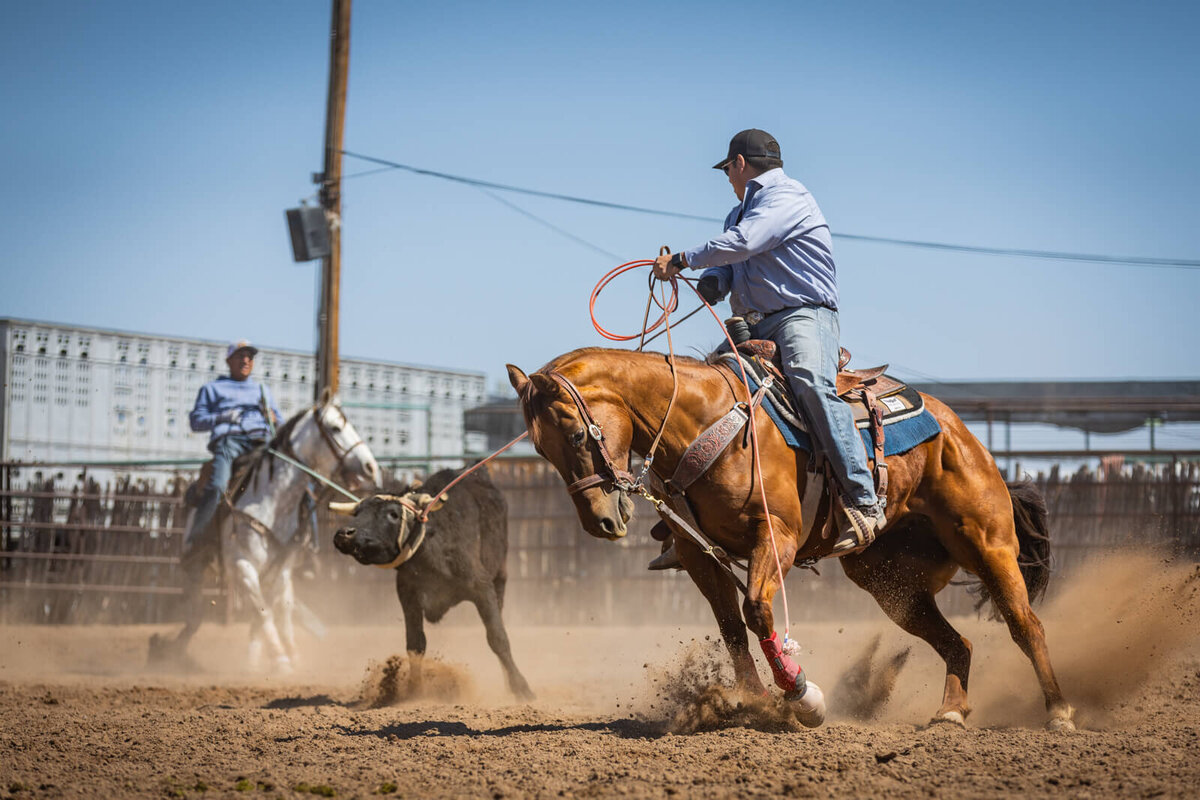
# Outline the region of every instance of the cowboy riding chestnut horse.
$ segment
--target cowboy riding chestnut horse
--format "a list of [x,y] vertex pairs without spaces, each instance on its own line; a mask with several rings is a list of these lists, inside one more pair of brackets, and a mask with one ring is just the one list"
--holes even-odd
[[[1045,544],[1045,510],[1040,497],[1029,487],[1010,490],[988,451],[949,408],[931,396],[921,396],[941,431],[902,453],[887,456],[886,523],[873,545],[840,559],[849,579],[872,594],[894,623],[930,644],[946,664],[944,695],[934,719],[963,723],[969,711],[967,690],[972,646],[943,616],[933,598],[961,568],[978,577],[1016,642],[1032,663],[1043,693],[1051,729],[1071,729],[1074,710],[1063,697],[1052,667],[1041,623],[1030,607],[1030,596],[1045,588],[1046,564],[1018,564],[1018,554]],[[508,364],[509,379],[518,393],[533,444],[565,480],[582,526],[590,535],[612,540],[624,537],[631,510],[628,494],[643,487],[629,472],[631,455],[644,456],[658,442],[649,471],[660,485],[671,481],[689,445],[749,397],[737,370],[721,359],[710,363],[656,353],[587,348],[564,354],[530,375]],[[735,437],[682,493],[660,498],[673,514],[667,517],[682,566],[711,605],[741,688],[765,693],[748,647],[747,627],[755,635],[770,663],[775,680],[789,698],[802,699],[805,692],[804,671],[779,647],[771,603],[791,565],[832,554],[834,539],[806,528],[803,504],[810,475],[808,452],[790,447],[763,407],[750,404],[757,435]],[[739,580],[728,567],[731,560],[746,563],[745,598],[738,606]],[[679,519],[692,519],[710,545],[684,531]],[[763,486],[756,483],[754,441],[759,451]]]

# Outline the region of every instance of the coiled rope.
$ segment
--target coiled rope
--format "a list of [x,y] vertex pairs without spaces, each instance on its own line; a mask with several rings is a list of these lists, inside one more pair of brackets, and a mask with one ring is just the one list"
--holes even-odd
[[[732,353],[737,354],[736,346],[715,310],[700,293],[696,286],[698,280],[677,274],[665,281],[657,278],[651,273],[649,277],[649,294],[641,331],[629,335],[617,334],[607,330],[598,321],[595,311],[596,300],[600,294],[616,277],[636,269],[654,265],[655,260],[641,259],[624,263],[610,270],[595,286],[589,300],[589,312],[593,326],[600,335],[611,341],[629,341],[639,339],[638,351],[663,332],[667,334],[669,359],[674,379],[675,369],[670,314],[679,307],[679,281],[686,283],[703,304],[687,314],[680,323],[702,309],[707,308],[729,344]],[[789,644],[790,620],[785,584],[761,469],[760,449],[755,415],[752,410],[749,416],[754,466],[774,557],[784,614],[784,647]],[[677,391],[677,381],[673,381],[672,399],[662,425],[647,456],[642,475],[648,470],[654,451],[665,428]],[[737,361],[747,404],[752,409],[752,393],[744,366],[739,357]],[[653,324],[649,324],[650,308],[655,304],[662,312]],[[661,326],[665,329],[649,339],[647,335]],[[670,249],[663,247],[659,253],[668,254]],[[670,295],[666,293],[666,284],[670,284]],[[656,283],[660,293],[655,295]]]

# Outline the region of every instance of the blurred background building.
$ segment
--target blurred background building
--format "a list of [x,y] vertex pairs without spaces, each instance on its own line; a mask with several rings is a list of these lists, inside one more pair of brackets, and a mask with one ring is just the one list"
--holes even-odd
[[[0,461],[142,461],[207,458],[207,436],[190,432],[188,416],[201,385],[228,372],[224,359],[227,343],[8,318],[0,320],[0,374],[4,377],[0,399]],[[464,430],[464,411],[484,403],[486,377],[483,373],[365,359],[341,358],[340,398],[345,412],[380,461],[485,452],[487,436]],[[254,376],[268,386],[286,417],[313,403],[314,356],[310,353],[258,344]]]

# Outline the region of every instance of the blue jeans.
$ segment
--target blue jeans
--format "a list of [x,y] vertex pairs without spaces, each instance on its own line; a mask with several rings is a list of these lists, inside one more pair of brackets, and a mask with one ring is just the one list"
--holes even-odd
[[854,505],[874,505],[877,500],[864,446],[849,405],[836,396],[836,378],[839,353],[840,325],[838,312],[823,306],[804,306],[782,310],[767,316],[750,329],[753,338],[773,340],[778,346],[784,371],[792,391],[807,417],[812,438],[829,459],[835,475],[848,499]]
[[205,542],[210,536],[208,529],[219,505],[222,494],[228,486],[231,477],[232,465],[235,459],[255,446],[256,441],[249,436],[237,434],[227,434],[209,445],[213,455],[213,471],[207,484],[203,487],[193,520],[184,541],[184,552],[194,549],[197,545]]

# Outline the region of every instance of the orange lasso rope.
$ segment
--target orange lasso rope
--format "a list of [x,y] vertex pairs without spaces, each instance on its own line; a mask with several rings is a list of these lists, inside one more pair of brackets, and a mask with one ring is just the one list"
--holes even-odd
[[[642,331],[631,335],[616,334],[604,329],[595,316],[595,302],[601,291],[619,275],[641,267],[652,266],[655,262],[651,259],[642,259],[624,263],[609,271],[595,286],[589,300],[589,310],[593,326],[601,336],[612,341],[629,341],[639,337],[645,343],[647,334],[664,324],[667,328],[668,347],[674,374],[674,355],[671,341],[669,315],[678,308],[679,293],[678,281],[682,280],[695,292],[703,306],[708,309],[728,342],[732,353],[737,354],[737,348],[727,330],[714,309],[700,293],[696,286],[696,280],[677,274],[665,281],[650,276],[650,295]],[[788,641],[790,630],[790,618],[783,575],[764,483],[762,476],[759,441],[755,414],[751,411],[749,418],[754,466],[774,557],[785,618],[784,643]],[[744,365],[737,359],[739,371],[748,406],[753,402],[752,395]],[[657,280],[671,285],[671,293],[663,299],[655,296],[653,283]],[[647,325],[651,299],[663,312],[652,325]],[[673,386],[673,403],[675,390]],[[656,436],[655,445],[659,442]]]

